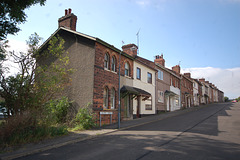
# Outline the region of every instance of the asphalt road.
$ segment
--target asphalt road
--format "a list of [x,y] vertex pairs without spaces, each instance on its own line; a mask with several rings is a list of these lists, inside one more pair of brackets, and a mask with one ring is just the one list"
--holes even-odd
[[64,159],[95,159],[112,159],[116,160],[139,159],[161,159],[166,160],[171,159],[198,160],[205,160],[209,159],[218,160],[240,160],[240,103],[223,103],[214,105],[180,115],[155,122],[139,126],[116,132],[88,140],[69,145],[28,156],[20,158],[18,159],[30,160],[34,159],[35,160],[39,159],[46,160],[55,159],[59,160]]

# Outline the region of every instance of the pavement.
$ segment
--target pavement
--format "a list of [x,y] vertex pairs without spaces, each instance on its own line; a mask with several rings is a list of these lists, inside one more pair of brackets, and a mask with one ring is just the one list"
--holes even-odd
[[137,119],[130,120],[126,121],[122,121],[120,125],[120,129],[118,129],[118,124],[115,124],[104,126],[100,128],[92,130],[87,130],[83,131],[73,132],[67,135],[50,139],[45,140],[38,143],[34,143],[23,145],[17,147],[11,148],[7,148],[7,150],[0,154],[0,159],[3,160],[13,159],[41,152],[55,148],[56,148],[70,144],[76,143],[82,141],[95,138],[106,135],[110,133],[120,131],[118,130],[123,130],[142,125],[162,120],[168,118],[187,113],[188,112],[194,111],[208,106],[209,105],[200,105],[202,106],[193,107],[182,110],[178,110],[176,111],[163,113],[155,115],[148,116]]

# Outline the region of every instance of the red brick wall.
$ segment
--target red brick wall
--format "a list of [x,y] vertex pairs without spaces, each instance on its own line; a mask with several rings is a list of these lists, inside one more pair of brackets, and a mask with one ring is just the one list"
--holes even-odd
[[[119,53],[116,52],[111,49],[108,48],[101,44],[96,42],[95,49],[95,55],[94,76],[94,80],[93,101],[93,110],[96,114],[98,120],[97,123],[99,123],[100,114],[99,113],[100,111],[109,112],[113,112],[112,118],[112,122],[115,123],[118,121],[118,106],[119,98],[118,94],[119,84],[119,73],[118,75],[119,67]],[[128,62],[130,67],[130,77],[132,77],[133,73],[133,61],[128,58],[121,56],[121,75],[124,75],[125,70],[124,67],[125,62]],[[109,90],[108,99],[108,108],[106,109],[103,108],[103,95],[104,89],[106,86]],[[115,109],[111,109],[110,105],[111,101],[111,91],[113,87],[115,90]],[[104,124],[109,124],[110,122],[110,115],[101,115],[101,123]],[[109,70],[104,69],[104,57],[107,52],[109,55]],[[116,73],[111,70],[112,57],[115,56],[116,60]]]
[[[170,83],[171,83],[171,78],[172,80],[172,85],[175,87],[179,88],[180,90],[180,79],[172,75],[170,75]],[[171,85],[171,84],[170,84],[170,85]]]
[[185,96],[185,92],[191,93],[190,94],[190,95],[187,99],[187,100],[190,99],[190,103],[192,107],[192,98],[191,98],[193,94],[193,86],[192,82],[188,80],[188,79],[183,76],[182,75],[181,86],[181,91],[182,95],[181,99],[182,103],[182,107],[187,107],[186,103],[188,103],[184,100],[186,100]]

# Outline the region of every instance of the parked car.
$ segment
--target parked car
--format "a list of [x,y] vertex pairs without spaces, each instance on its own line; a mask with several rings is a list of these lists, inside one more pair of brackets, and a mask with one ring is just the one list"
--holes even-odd
[[238,101],[236,100],[231,101],[234,103],[235,103]]

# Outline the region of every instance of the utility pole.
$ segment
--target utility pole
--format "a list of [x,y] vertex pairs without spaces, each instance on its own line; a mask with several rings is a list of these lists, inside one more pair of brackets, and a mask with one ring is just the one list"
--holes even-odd
[[137,33],[136,35],[137,37],[137,44],[138,48],[137,53],[139,56],[139,33],[141,28],[140,28]]
[[[121,58],[122,50],[119,55],[119,82],[118,95],[119,99],[118,106],[118,129],[120,129],[121,115],[121,95],[120,91],[121,87],[120,85],[122,84],[120,83],[121,77],[121,73],[120,75],[121,69],[120,70],[121,66]],[[122,40],[122,47],[124,43]]]

